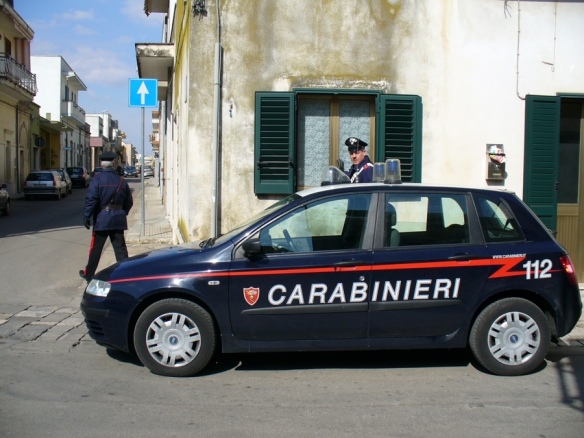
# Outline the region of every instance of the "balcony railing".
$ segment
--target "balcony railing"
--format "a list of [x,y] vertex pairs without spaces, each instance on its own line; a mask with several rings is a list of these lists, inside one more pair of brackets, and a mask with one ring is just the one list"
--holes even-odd
[[15,61],[10,55],[0,52],[0,77],[5,77],[15,84],[21,87],[36,96],[37,90],[36,75],[27,70],[23,65]]
[[74,102],[72,101],[62,101],[61,111],[63,118],[72,118],[81,123],[85,124],[85,111]]

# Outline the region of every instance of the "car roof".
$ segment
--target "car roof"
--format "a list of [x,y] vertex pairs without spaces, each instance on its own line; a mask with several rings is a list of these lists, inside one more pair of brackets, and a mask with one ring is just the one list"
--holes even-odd
[[331,193],[343,191],[350,188],[355,189],[357,185],[360,189],[366,190],[368,188],[393,190],[401,188],[405,190],[424,190],[428,189],[434,191],[446,190],[451,191],[484,191],[514,194],[514,192],[504,188],[478,187],[430,184],[412,183],[396,184],[374,183],[362,183],[358,185],[346,183],[347,184],[325,185],[327,186],[314,187],[296,192],[297,195],[304,197],[319,193],[330,191]]

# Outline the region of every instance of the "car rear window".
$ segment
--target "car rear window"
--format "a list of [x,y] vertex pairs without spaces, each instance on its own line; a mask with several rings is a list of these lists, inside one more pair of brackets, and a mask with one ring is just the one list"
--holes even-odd
[[67,171],[70,175],[73,175],[82,174],[82,169],[80,168],[68,168]]
[[53,175],[49,173],[32,173],[28,175],[26,180],[29,181],[52,181],[53,179]]

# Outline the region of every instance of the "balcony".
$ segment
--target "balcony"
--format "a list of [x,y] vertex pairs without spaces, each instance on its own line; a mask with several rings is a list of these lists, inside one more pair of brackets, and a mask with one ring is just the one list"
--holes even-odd
[[72,101],[62,101],[61,106],[61,112],[62,118],[66,120],[68,119],[69,123],[75,121],[81,126],[85,126],[85,111],[74,102]]
[[0,53],[0,79],[7,80],[2,82],[7,84],[14,91],[12,92],[8,91],[7,94],[16,99],[23,100],[22,95],[27,96],[32,102],[32,98],[36,95],[37,91],[36,75],[32,73],[21,64],[17,62],[9,55],[5,53]]

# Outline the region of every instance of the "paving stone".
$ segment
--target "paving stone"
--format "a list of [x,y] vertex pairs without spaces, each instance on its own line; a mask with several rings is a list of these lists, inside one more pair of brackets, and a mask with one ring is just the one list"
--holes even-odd
[[58,323],[58,325],[68,326],[70,327],[74,327],[84,323],[84,318],[74,317],[69,317]]
[[64,341],[75,343],[80,341],[88,332],[87,328],[84,324],[83,326],[78,326],[74,328],[66,333],[61,337],[57,339],[59,342]]
[[39,307],[33,306],[25,310],[20,312],[15,315],[17,317],[36,317],[41,318],[46,316],[54,312],[58,307]]
[[0,304],[0,314],[8,314],[13,315],[28,309],[31,305],[25,305],[19,304],[21,305]]
[[6,320],[13,316],[14,316],[14,314],[8,313],[0,313],[0,319],[6,319]]
[[37,339],[43,333],[47,331],[48,327],[45,325],[35,325],[29,324],[24,326],[11,336],[11,340],[12,339],[27,341],[31,341]]
[[55,311],[56,314],[66,313],[67,314],[74,314],[79,312],[79,308],[60,308]]
[[31,322],[32,320],[24,318],[18,319],[12,318],[0,326],[0,339],[9,337],[13,335],[20,329]]
[[56,341],[66,333],[73,328],[71,326],[61,325],[55,325],[41,335],[36,341]]
[[41,319],[39,322],[49,322],[54,324],[62,321],[70,316],[70,314],[66,313],[52,313]]
[[7,319],[0,319],[0,325],[1,325],[7,322]]

